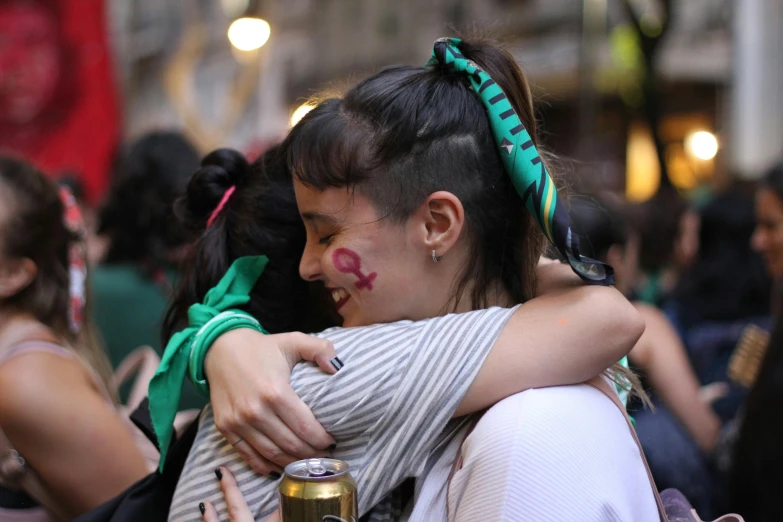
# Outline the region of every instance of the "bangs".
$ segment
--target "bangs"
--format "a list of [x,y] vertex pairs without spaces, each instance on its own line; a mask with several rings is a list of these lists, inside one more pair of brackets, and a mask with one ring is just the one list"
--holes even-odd
[[342,100],[335,98],[324,101],[306,115],[290,132],[284,143],[284,148],[287,152],[287,165],[294,179],[299,181],[305,185],[320,191],[332,187],[342,187],[358,184],[366,180],[372,170],[368,160],[370,153],[372,132],[368,126],[346,115],[342,110]]

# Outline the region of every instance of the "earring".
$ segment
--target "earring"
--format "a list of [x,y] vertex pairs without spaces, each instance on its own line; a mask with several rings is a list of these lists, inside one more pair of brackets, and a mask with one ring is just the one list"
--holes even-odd
[[433,262],[438,263],[442,258],[442,256],[436,256],[436,252],[433,248],[432,253],[432,258]]

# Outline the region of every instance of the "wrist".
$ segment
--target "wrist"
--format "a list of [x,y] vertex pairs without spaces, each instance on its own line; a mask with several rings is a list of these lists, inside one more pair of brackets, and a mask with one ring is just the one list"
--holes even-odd
[[219,360],[223,359],[223,353],[229,352],[232,346],[239,344],[246,333],[254,330],[247,328],[238,328],[224,333],[218,337],[207,352],[204,361],[204,374],[208,381],[210,375],[219,364]]
[[[233,331],[241,329],[246,330],[251,330],[262,333],[267,333],[255,318],[244,312],[231,310],[220,313],[214,317],[203,326],[194,337],[191,347],[189,366],[189,376],[194,385],[205,395],[209,395],[205,366],[207,357],[212,350],[213,344],[217,344],[218,339]],[[229,337],[229,341],[221,344],[234,344]]]

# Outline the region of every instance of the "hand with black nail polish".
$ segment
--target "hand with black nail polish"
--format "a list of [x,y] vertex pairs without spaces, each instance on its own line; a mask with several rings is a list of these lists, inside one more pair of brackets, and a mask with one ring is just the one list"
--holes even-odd
[[[214,472],[221,486],[225,498],[227,510],[230,522],[254,522],[254,518],[232,473],[226,468],[216,468]],[[204,522],[221,522],[217,511],[211,502],[201,502],[199,508]]]
[[269,477],[272,472],[280,473],[285,466],[297,460],[325,455],[325,450],[336,441],[323,427],[290,385],[291,371],[296,364],[303,360],[315,362],[321,370],[333,375],[339,373],[345,364],[337,354],[332,343],[328,340],[299,333],[264,335],[251,330],[239,329],[224,334],[214,343],[205,360],[205,368],[210,384],[210,396],[216,423],[226,440],[244,442],[233,446],[242,458],[258,473]]

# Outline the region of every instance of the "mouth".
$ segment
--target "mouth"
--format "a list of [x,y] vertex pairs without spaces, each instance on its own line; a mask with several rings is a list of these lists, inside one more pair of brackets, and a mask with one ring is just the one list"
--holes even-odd
[[335,309],[339,311],[345,304],[350,298],[350,296],[347,291],[341,288],[334,288],[329,290],[333,299],[335,303]]

